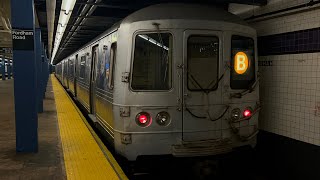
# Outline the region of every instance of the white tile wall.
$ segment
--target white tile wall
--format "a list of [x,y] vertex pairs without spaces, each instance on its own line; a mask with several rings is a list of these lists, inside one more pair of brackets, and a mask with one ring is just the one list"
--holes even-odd
[[258,61],[272,61],[272,66],[260,66],[259,70],[260,74],[260,93],[262,108],[260,118],[260,128],[264,130],[313,144],[320,145],[320,62],[320,53],[309,53],[307,54],[275,55],[273,56],[260,56]]
[[[320,146],[320,52],[318,53],[294,54],[282,55],[260,56],[258,61],[272,61],[272,66],[259,66],[260,78],[260,94],[262,106],[260,117],[260,128],[264,130],[316,145]],[[257,29],[258,36],[262,36],[276,34],[320,27],[320,8],[304,12],[293,14],[271,19],[262,20],[248,23]],[[250,17],[253,13],[257,15],[309,2],[309,0],[270,0],[267,6],[263,7],[253,7],[254,11],[247,6],[247,11],[243,11],[244,7],[240,10],[231,5],[229,11],[237,13],[243,17]]]

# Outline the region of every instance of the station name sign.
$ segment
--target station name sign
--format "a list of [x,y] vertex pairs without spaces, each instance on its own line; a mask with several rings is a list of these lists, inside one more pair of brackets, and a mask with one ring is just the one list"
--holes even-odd
[[12,29],[12,36],[13,50],[34,50],[34,30],[32,29]]

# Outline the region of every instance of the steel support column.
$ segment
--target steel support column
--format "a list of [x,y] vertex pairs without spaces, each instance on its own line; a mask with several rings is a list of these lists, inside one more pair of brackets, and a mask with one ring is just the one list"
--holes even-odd
[[37,93],[38,109],[38,113],[42,113],[43,111],[43,95],[42,97],[43,82],[42,63],[43,65],[42,56],[42,49],[41,34],[41,30],[40,28],[36,28],[35,31],[35,50],[36,60],[37,78]]
[[1,68],[2,76],[2,80],[6,80],[5,71],[5,60],[4,56],[3,56]]
[[45,94],[47,85],[48,78],[47,71],[47,64],[48,66],[47,58],[44,46],[44,44],[42,44],[42,71],[43,69],[42,74],[42,78],[43,76],[42,81],[43,85],[42,92],[43,98],[45,98]]
[[10,62],[10,60],[8,60],[7,70],[8,78],[9,79],[11,79],[11,75],[12,69],[11,71],[12,68]]
[[12,28],[13,50],[13,69],[15,77],[14,84],[16,131],[16,152],[38,152],[38,127],[37,104],[36,71],[36,61],[34,49],[34,0],[11,0],[11,12]]

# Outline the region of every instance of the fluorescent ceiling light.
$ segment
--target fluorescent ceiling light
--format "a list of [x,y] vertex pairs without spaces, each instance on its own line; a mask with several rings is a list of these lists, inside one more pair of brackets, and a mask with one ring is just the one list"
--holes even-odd
[[59,23],[58,25],[57,31],[59,34],[63,34],[65,30],[65,27],[62,27]]
[[56,32],[53,50],[52,49],[51,64],[52,64],[58,49],[60,45],[61,40],[65,31],[67,25],[71,16],[72,12],[73,9],[76,2],[76,0],[62,0],[61,9],[60,13],[57,27]]
[[68,15],[67,15],[61,11],[60,14],[59,18],[59,22],[63,28],[66,24],[67,24],[70,18],[71,14],[70,12]]
[[76,0],[64,0],[62,1],[61,10],[64,10],[65,12],[65,14],[71,14],[68,12],[72,11],[74,6],[76,2]]

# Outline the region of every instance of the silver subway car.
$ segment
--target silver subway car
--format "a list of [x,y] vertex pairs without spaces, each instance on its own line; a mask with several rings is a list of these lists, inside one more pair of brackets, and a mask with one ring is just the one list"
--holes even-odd
[[175,156],[196,156],[215,155],[230,152],[234,148],[247,145],[255,146],[258,129],[259,99],[259,91],[257,75],[258,66],[257,61],[256,31],[239,18],[225,11],[211,7],[197,5],[175,4],[161,4],[151,6],[140,10],[130,15],[98,37],[65,59],[56,66],[57,76],[64,85],[86,109],[92,118],[109,136],[116,152],[130,160],[135,160],[138,156],[171,154]]

